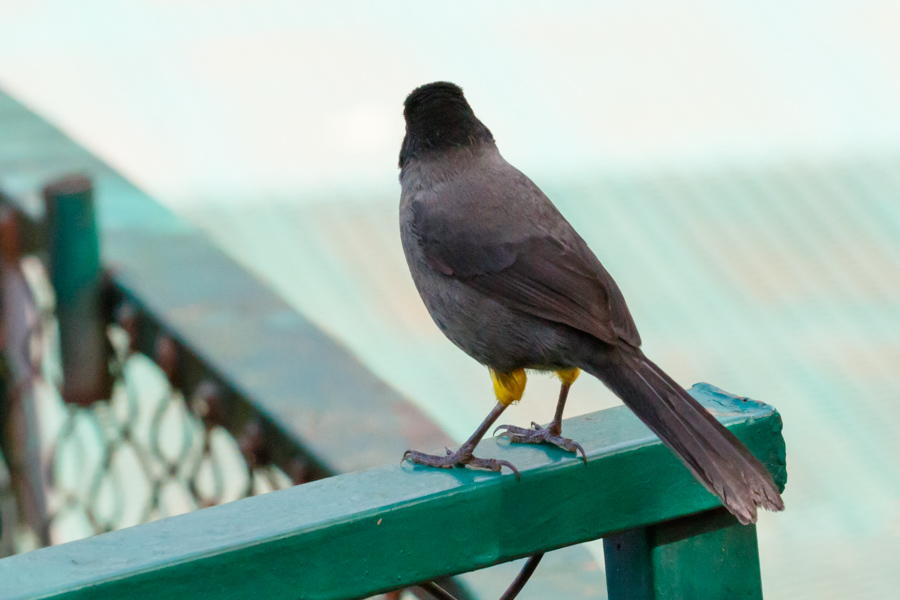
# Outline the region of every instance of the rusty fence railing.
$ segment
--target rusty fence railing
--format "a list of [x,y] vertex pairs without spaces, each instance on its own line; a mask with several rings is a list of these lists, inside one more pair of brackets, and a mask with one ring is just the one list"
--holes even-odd
[[90,182],[82,177],[72,177],[45,188],[46,218],[38,222],[29,218],[6,197],[0,206],[2,316],[5,394],[2,445],[19,519],[13,529],[5,528],[6,547],[22,550],[64,542],[246,497],[322,477],[327,473],[307,458],[288,433],[241,401],[220,377],[133,300],[101,266]]

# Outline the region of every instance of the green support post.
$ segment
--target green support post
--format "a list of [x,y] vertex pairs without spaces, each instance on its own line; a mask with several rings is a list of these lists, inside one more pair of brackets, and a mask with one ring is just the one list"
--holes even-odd
[[91,181],[83,176],[69,176],[45,187],[44,196],[47,212],[47,237],[50,277],[56,296],[56,304],[60,335],[64,381],[62,395],[66,402],[87,405],[108,397],[112,382],[108,367],[109,345],[106,334],[106,320],[102,308],[102,289],[103,279]]
[[675,520],[629,530],[604,538],[604,549],[609,600],[672,600],[690,598],[713,600],[762,599],[761,577],[755,525],[742,526],[723,508]]

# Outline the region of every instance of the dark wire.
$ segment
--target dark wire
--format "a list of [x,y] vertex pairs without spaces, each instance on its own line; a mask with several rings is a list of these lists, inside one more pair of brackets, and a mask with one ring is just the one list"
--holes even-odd
[[433,596],[436,600],[457,600],[454,596],[433,582],[429,582],[418,585],[423,589]]
[[[514,600],[519,593],[524,587],[536,569],[544,554],[545,553],[539,553],[530,557],[514,581],[501,597],[500,600]],[[418,585],[423,589],[433,596],[437,600],[457,600],[454,596],[433,582],[428,582]]]
[[501,597],[500,600],[513,600],[523,588],[530,578],[536,569],[544,554],[545,553],[541,552],[530,557],[516,578],[511,585]]

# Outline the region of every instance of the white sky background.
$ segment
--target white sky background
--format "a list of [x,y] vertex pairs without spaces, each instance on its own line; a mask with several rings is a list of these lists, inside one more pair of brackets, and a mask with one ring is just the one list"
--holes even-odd
[[841,1],[681,2],[457,2],[438,5],[415,2],[221,2],[190,0],[145,2],[4,0],[0,5],[0,83],[174,209],[198,202],[258,202],[262,195],[289,195],[294,202],[315,199],[322,190],[396,194],[396,155],[403,133],[401,101],[415,85],[442,78],[460,83],[510,161],[537,178],[598,170],[776,161],[786,156],[816,158],[898,146],[900,128],[900,2]]

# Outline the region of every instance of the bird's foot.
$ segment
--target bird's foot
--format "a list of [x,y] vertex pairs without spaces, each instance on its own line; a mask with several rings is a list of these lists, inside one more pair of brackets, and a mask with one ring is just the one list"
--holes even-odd
[[502,430],[498,437],[507,437],[511,443],[520,443],[537,444],[546,443],[554,445],[569,452],[580,453],[584,462],[587,463],[586,454],[582,446],[576,442],[569,438],[562,437],[559,430],[555,430],[551,427],[543,427],[533,422],[531,428],[524,428],[508,425],[500,425],[495,429],[494,434],[497,435],[497,431]]
[[446,448],[446,455],[431,455],[408,449],[404,454],[401,462],[408,460],[416,464],[442,468],[451,468],[455,466],[469,466],[499,473],[504,466],[508,468],[519,478],[519,472],[513,464],[505,460],[480,458],[473,456],[471,449],[460,448],[456,453]]

